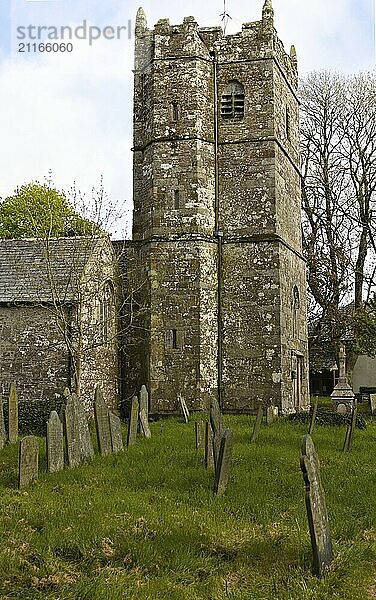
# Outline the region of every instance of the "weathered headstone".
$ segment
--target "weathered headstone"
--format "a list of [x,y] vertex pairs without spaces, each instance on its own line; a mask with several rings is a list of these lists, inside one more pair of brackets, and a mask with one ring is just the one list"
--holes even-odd
[[262,421],[263,415],[263,407],[260,403],[258,410],[255,422],[253,431],[251,437],[251,442],[253,442],[257,439],[260,429]]
[[266,417],[266,421],[267,425],[269,425],[273,424],[278,417],[278,407],[272,406],[268,406],[270,407],[267,407]]
[[121,422],[120,418],[111,412],[109,414],[109,419],[111,436],[112,450],[114,453],[119,452],[124,450],[124,447],[122,435]]
[[139,414],[141,429],[142,434],[147,438],[151,438],[151,432],[149,426],[148,419],[146,414],[142,409]]
[[327,510],[326,508],[325,495],[321,482],[319,460],[311,437],[307,435],[302,439],[300,464],[304,479],[306,492],[305,496],[307,513],[309,526],[313,556],[313,570],[314,574],[320,577],[324,574],[326,568],[333,559],[332,543]]
[[228,482],[230,473],[231,461],[234,439],[234,435],[232,429],[226,429],[222,435],[218,460],[215,476],[214,491],[215,495],[221,495],[225,492]]
[[112,447],[108,408],[105,404],[99,384],[96,388],[95,392],[94,411],[97,435],[99,451],[101,455],[107,455],[112,453]]
[[10,444],[17,442],[18,434],[18,397],[15,383],[12,383],[10,389],[8,400],[8,439]]
[[139,407],[140,413],[142,410],[145,414],[148,421],[149,418],[149,395],[147,389],[145,385],[143,385],[140,391],[139,399],[140,398]]
[[78,466],[81,462],[82,457],[81,448],[81,444],[76,402],[73,396],[69,396],[64,411],[64,428],[66,440],[66,444],[68,463],[69,467],[74,468]]
[[64,449],[63,426],[56,411],[53,411],[50,416],[49,420],[47,423],[46,447],[47,455],[47,467],[49,472],[56,472],[61,471],[64,467]]
[[137,434],[139,414],[139,403],[137,397],[133,397],[131,405],[131,409],[129,421],[127,441],[127,447],[131,446],[135,444],[137,439]]
[[38,479],[38,464],[39,450],[38,441],[35,436],[27,436],[21,440],[19,451],[19,488],[23,489],[27,487]]
[[350,385],[348,384],[346,374],[346,354],[345,347],[341,346],[339,353],[339,375],[338,382],[331,395],[333,408],[335,411],[343,414],[351,412],[355,395]]
[[370,406],[370,410],[372,415],[374,415],[376,412],[376,394],[370,394],[369,398],[370,398],[369,402]]
[[351,420],[347,427],[345,439],[343,448],[343,452],[350,451],[352,447],[353,438],[356,426],[357,414],[357,402],[355,399],[353,409],[352,411]]
[[195,423],[195,427],[196,445],[196,449],[199,450],[204,450],[205,448],[205,426],[204,422],[200,421],[196,422]]
[[314,405],[313,405],[311,417],[310,422],[309,431],[309,435],[311,435],[313,431],[317,414],[318,406],[318,399],[315,399]]
[[188,408],[184,398],[179,394],[178,398],[182,413],[186,424],[188,424],[189,420],[189,416],[190,416]]
[[205,427],[205,464],[206,468],[210,468],[214,467],[213,443],[213,436],[212,427],[210,422],[206,422]]
[[211,400],[210,411],[210,420],[212,428],[213,434],[213,448],[215,468],[217,464],[220,448],[222,433],[224,428],[223,425],[223,420],[220,408],[217,397],[213,396]]
[[78,425],[80,444],[81,459],[89,459],[94,457],[94,450],[87,418],[86,413],[84,407],[80,401],[76,394],[72,394],[72,397]]
[[6,431],[4,415],[3,402],[2,396],[0,394],[0,449],[3,449],[7,441],[7,435]]

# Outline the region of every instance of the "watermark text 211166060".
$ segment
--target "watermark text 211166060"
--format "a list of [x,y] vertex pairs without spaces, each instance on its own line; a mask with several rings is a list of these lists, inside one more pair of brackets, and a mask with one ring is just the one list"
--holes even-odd
[[73,40],[87,41],[91,47],[96,40],[104,39],[107,40],[118,40],[126,38],[131,39],[133,30],[131,20],[128,20],[128,25],[97,27],[99,26],[89,24],[85,19],[79,26],[25,25],[19,25],[17,28],[18,52],[71,52],[73,49]]

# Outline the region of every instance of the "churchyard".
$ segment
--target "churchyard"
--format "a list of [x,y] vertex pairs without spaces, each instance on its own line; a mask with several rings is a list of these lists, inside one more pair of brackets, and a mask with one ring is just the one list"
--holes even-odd
[[[300,465],[302,438],[309,432],[309,420],[276,419],[271,415],[258,421],[255,435],[256,416],[221,416],[212,411],[210,428],[205,423],[203,414],[189,414],[182,403],[182,416],[149,423],[143,394],[138,402],[134,400],[131,432],[123,422],[120,437],[117,420],[113,425],[116,435],[111,439],[111,418],[97,409],[97,428],[94,423],[77,437],[86,440],[86,456],[56,472],[47,472],[51,459],[44,437],[33,438],[39,448],[39,479],[19,490],[18,456],[20,443],[7,444],[1,451],[1,493],[0,598],[118,600],[124,599],[243,600],[317,600],[329,598],[360,600],[376,597],[376,470],[374,466],[376,443],[376,424],[370,414],[366,414],[367,428],[352,430],[352,447],[343,452],[344,442],[351,433],[345,425],[322,425],[321,411],[311,433],[321,463],[321,479],[325,492],[334,557],[321,579],[312,574],[312,554],[305,502],[305,486]],[[214,471],[213,462],[232,453],[231,468]],[[50,423],[56,438],[61,439],[55,413]],[[107,447],[98,433],[98,420],[106,430]],[[136,434],[138,414],[142,414],[145,429]],[[61,454],[55,460],[61,468]]]

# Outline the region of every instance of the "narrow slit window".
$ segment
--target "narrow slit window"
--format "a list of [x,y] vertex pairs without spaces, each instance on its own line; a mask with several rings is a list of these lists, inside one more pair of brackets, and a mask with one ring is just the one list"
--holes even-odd
[[179,106],[177,103],[173,103],[172,106],[172,117],[174,122],[178,121],[179,119]]
[[166,331],[166,349],[177,349],[179,348],[178,337],[178,333],[176,329],[170,329]]
[[235,81],[230,81],[222,95],[221,102],[221,116],[225,119],[243,119],[245,112],[245,93],[243,85],[239,82]]

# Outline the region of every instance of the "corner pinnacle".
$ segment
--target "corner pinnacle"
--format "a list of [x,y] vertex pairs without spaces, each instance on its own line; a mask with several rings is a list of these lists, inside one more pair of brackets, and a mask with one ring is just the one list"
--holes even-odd
[[137,12],[135,25],[135,29],[136,35],[144,34],[147,29],[147,19],[146,14],[143,8],[141,7],[140,7]]
[[272,4],[272,0],[265,0],[263,8],[262,15],[263,20],[273,20],[274,16],[274,10]]

